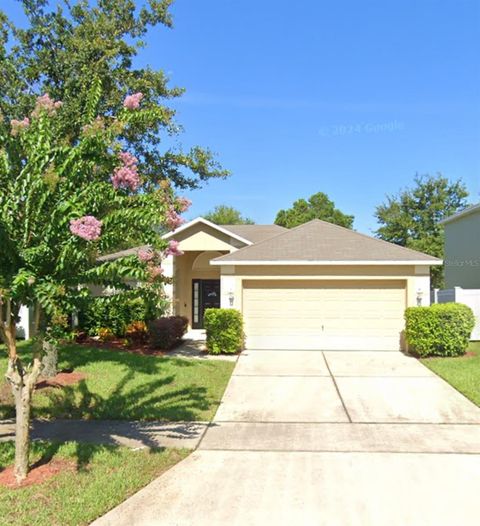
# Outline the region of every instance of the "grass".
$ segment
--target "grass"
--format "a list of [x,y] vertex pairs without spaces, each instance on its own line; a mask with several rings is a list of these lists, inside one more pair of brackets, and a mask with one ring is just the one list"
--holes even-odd
[[480,406],[480,342],[474,342],[470,344],[468,351],[475,354],[472,356],[467,356],[451,358],[426,358],[421,360],[423,364],[444,379],[478,406]]
[[[88,524],[120,503],[186,456],[190,451],[170,449],[134,451],[120,447],[81,444],[72,442],[61,445],[53,442],[34,442],[32,448],[32,460],[46,461],[51,458],[68,460],[74,463],[74,471],[62,472],[39,484],[16,489],[0,488],[0,523],[15,526],[31,525],[40,526],[79,526]],[[14,452],[13,443],[0,443],[0,470],[13,462]]]
[[[85,373],[87,377],[76,385],[63,388],[50,388],[37,391],[33,398],[33,418],[63,418],[125,420],[155,420],[178,421],[211,420],[217,408],[233,369],[234,363],[222,360],[207,360],[146,356],[125,352],[73,345],[60,347],[59,354],[59,367]],[[14,417],[13,401],[9,389],[2,375],[0,379],[0,419]],[[22,341],[19,345],[21,355],[28,357],[31,351],[31,343]],[[5,353],[0,348],[0,372],[6,371],[7,363]]]

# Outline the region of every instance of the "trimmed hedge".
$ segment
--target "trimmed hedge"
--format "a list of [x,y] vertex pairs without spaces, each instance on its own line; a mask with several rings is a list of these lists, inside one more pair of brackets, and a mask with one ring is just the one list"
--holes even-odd
[[405,332],[406,340],[411,350],[420,356],[454,356],[463,355],[468,347],[471,334],[475,324],[475,318],[473,312],[468,306],[457,303],[446,303],[442,304],[434,304],[428,307],[411,307],[406,309],[405,313],[406,327]]
[[152,347],[166,350],[170,349],[181,339],[188,329],[188,319],[181,316],[172,316],[168,317],[163,317],[149,323],[148,328],[150,343]]
[[204,314],[204,324],[206,331],[206,341],[207,351],[212,354],[233,354],[242,350],[244,344],[243,321],[241,313],[234,309],[212,308],[206,310]]

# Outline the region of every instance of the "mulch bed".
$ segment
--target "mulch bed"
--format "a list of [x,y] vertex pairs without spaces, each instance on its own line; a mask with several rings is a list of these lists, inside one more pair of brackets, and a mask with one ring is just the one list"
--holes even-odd
[[49,378],[44,378],[40,377],[36,384],[35,389],[42,389],[51,387],[55,387],[59,388],[78,383],[82,380],[86,379],[87,375],[83,373],[79,372],[71,371],[60,371],[55,377]]
[[67,471],[72,471],[76,470],[75,463],[76,462],[58,459],[54,459],[46,463],[42,463],[34,464],[30,470],[26,479],[19,485],[17,483],[14,476],[14,467],[10,466],[1,471],[0,472],[0,487],[5,487],[11,489],[21,488],[32,485],[40,484],[48,480],[59,473]]

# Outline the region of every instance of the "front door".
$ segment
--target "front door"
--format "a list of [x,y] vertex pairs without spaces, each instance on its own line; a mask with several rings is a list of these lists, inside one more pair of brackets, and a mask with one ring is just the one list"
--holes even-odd
[[220,308],[220,280],[212,279],[194,279],[192,282],[192,327],[195,329],[203,328],[204,313],[207,308]]

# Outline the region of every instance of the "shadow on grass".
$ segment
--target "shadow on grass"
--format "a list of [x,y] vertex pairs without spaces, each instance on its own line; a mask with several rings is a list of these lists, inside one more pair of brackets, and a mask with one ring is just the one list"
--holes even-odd
[[176,366],[181,367],[190,367],[193,365],[190,360],[178,358],[152,356],[136,354],[132,352],[109,349],[101,349],[93,347],[74,345],[61,346],[59,355],[60,361],[60,366],[75,369],[88,365],[94,362],[99,363],[101,362],[122,365],[130,369],[135,369],[136,371],[148,374],[153,374],[161,371],[162,365],[166,360]]
[[[75,463],[75,468],[77,472],[84,472],[88,471],[94,457],[105,453],[117,455],[121,454],[122,446],[118,444],[94,443],[88,443],[73,441],[66,442],[59,440],[40,439],[32,441],[30,450],[32,458],[37,459],[30,464],[29,471],[48,464],[55,459],[63,458],[67,460],[73,460]],[[15,446],[13,441],[9,442],[0,442],[0,473],[9,466],[13,465],[15,456]],[[165,447],[159,447],[157,443],[152,441],[150,445],[148,442],[150,437],[146,436],[142,438],[149,449],[148,453],[152,455],[160,454],[165,451]]]
[[[164,358],[76,345],[68,345],[60,347],[59,360],[59,369],[72,369],[77,371],[94,364],[99,370],[94,374],[101,379],[101,371],[117,367],[119,371],[119,378],[115,386],[106,393],[99,394],[96,389],[89,389],[88,378],[75,385],[58,388],[45,389],[40,398],[35,394],[35,400],[41,400],[41,403],[35,403],[32,416],[36,418],[65,418],[94,419],[191,421],[199,419],[199,412],[208,411],[215,402],[208,395],[208,389],[196,386],[192,378],[192,384],[175,389],[175,377],[171,369],[199,366],[195,361],[178,358]],[[9,387],[1,384],[9,398],[0,397],[0,419],[13,418],[15,413]],[[135,377],[137,373],[151,375],[152,379],[147,378],[139,384]],[[29,358],[30,348],[27,343],[23,347],[25,362]]]
[[[133,368],[139,372],[150,374],[156,373],[160,371],[162,367],[162,363],[166,360],[178,367],[188,367],[192,365],[190,360],[165,356],[166,357],[143,355],[131,352],[111,349],[104,349],[71,343],[59,345],[59,369],[75,369],[95,363],[99,362],[122,365],[129,368]],[[31,341],[21,342],[18,343],[18,353],[25,366],[32,361],[33,353],[33,345]],[[6,356],[1,354],[5,347],[0,345],[0,358]],[[6,369],[6,359],[5,361],[5,371]]]
[[139,385],[129,385],[135,379],[135,371],[128,371],[119,380],[113,391],[109,392],[108,396],[103,396],[90,390],[85,380],[80,381],[77,385],[53,390],[43,393],[48,403],[44,406],[36,407],[34,411],[35,417],[52,418],[94,419],[113,420],[153,420],[186,421],[198,420],[199,412],[210,409],[211,405],[214,401],[210,399],[206,388],[193,385],[176,389],[171,387],[175,385],[175,376],[172,375],[143,382]]
[[[119,446],[76,442],[71,442],[69,445],[74,447],[74,451],[69,456],[74,458],[76,462],[76,472],[83,472],[87,471],[94,456],[101,453],[106,450],[109,450],[112,454],[119,450]],[[31,465],[30,469],[34,469],[43,465],[45,465],[52,461],[63,445],[63,443],[59,441],[51,441],[47,442],[41,442],[40,444],[43,450],[39,459]]]
[[[31,456],[38,459],[30,465],[30,470],[46,465],[52,461],[59,454],[59,450],[66,445],[66,454],[61,454],[62,457],[75,459],[76,464],[76,470],[80,472],[87,470],[92,459],[96,454],[100,454],[106,450],[113,453],[117,452],[120,447],[111,445],[72,442],[65,444],[60,441],[33,441],[31,445]],[[1,443],[2,451],[2,455],[0,455],[0,473],[8,466],[13,464],[15,453],[15,447],[13,442]],[[159,448],[151,453],[159,452],[163,450]]]

